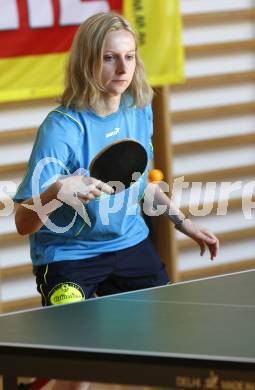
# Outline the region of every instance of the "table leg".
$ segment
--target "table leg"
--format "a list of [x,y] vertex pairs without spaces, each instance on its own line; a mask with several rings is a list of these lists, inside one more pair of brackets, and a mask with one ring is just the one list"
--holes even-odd
[[16,390],[17,388],[17,378],[14,376],[6,376],[4,374],[2,378],[3,390]]

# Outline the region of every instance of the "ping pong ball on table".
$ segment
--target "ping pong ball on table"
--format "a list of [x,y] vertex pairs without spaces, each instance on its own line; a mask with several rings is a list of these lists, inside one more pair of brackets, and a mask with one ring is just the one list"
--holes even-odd
[[158,182],[162,181],[164,177],[162,171],[158,169],[154,169],[150,170],[148,174],[148,178],[150,182]]

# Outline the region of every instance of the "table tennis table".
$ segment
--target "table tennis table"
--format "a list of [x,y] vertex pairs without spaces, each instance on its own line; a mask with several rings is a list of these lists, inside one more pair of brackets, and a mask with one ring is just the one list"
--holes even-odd
[[39,377],[89,381],[93,382],[144,385],[185,389],[230,390],[255,390],[255,270],[241,272],[154,288],[93,299],[77,303],[30,310],[0,316],[0,374],[4,377],[4,390],[16,389],[16,377]]

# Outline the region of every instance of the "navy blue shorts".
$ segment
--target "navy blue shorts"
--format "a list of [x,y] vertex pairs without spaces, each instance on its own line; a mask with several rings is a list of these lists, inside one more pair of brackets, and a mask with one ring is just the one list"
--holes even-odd
[[103,254],[89,259],[54,262],[44,266],[37,267],[35,272],[36,276],[37,288],[42,297],[42,302],[43,306],[58,304],[75,302],[97,296],[101,296],[158,286],[169,284],[169,279],[164,266],[159,257],[150,239],[147,239],[132,247],[114,252]]

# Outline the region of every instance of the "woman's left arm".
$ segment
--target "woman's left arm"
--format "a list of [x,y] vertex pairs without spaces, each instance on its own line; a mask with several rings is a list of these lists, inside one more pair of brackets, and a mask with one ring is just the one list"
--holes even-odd
[[219,241],[217,237],[209,230],[204,227],[197,224],[186,218],[182,212],[162,190],[158,184],[154,183],[149,183],[146,189],[145,194],[145,212],[152,207],[156,209],[159,206],[165,206],[165,210],[162,214],[168,217],[174,224],[176,229],[180,231],[192,239],[200,246],[200,251],[201,257],[204,253],[207,246],[209,249],[212,261],[216,257],[219,247]]

